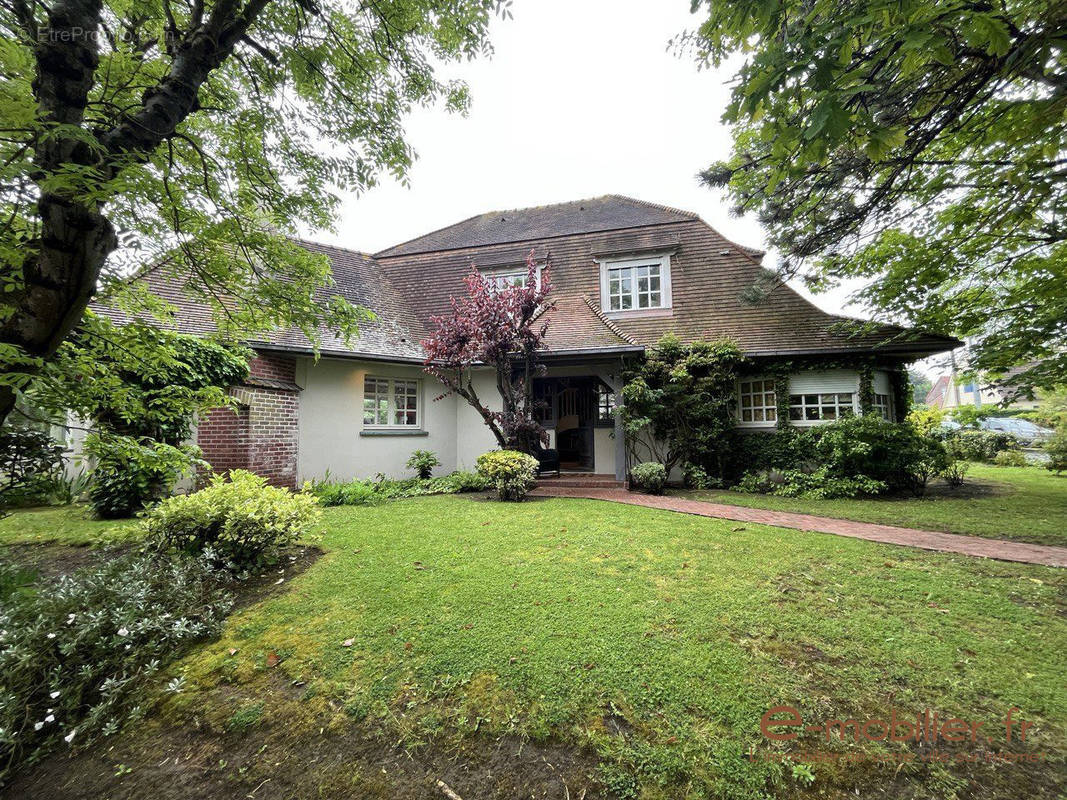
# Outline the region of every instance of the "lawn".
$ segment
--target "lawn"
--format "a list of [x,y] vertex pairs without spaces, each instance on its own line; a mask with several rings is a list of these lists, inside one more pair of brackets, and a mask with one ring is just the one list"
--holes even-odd
[[957,489],[951,489],[938,482],[932,484],[926,496],[921,498],[818,500],[747,494],[730,491],[677,492],[687,497],[734,505],[813,514],[860,521],[1037,543],[1067,546],[1067,474],[1058,475],[1039,467],[1000,467],[983,464],[971,464],[965,485]]
[[[669,798],[798,796],[985,797],[1054,796],[1066,787],[1067,691],[1063,681],[1067,636],[1067,572],[886,546],[843,538],[584,500],[544,500],[505,505],[467,496],[444,496],[326,511],[321,558],[280,594],[234,614],[221,640],[207,645],[169,670],[184,679],[181,692],[168,694],[149,719],[91,758],[61,764],[49,792],[62,797],[102,795],[176,797],[196,786],[203,797],[261,796],[439,797],[432,779],[442,776],[464,798],[536,796]],[[810,720],[885,718],[892,708],[914,717],[925,708],[988,724],[992,742],[953,746],[952,757],[978,753],[977,764],[928,760],[935,749],[822,740],[806,732],[797,742],[771,743],[758,729],[764,711],[784,702]],[[809,751],[877,755],[911,751],[917,758],[905,764],[823,762]],[[998,725],[1012,706],[1016,717],[1036,723],[1027,744],[1004,744]],[[994,766],[984,760],[991,752],[1039,753],[1038,764]],[[195,775],[195,784],[166,765],[172,756]]]
[[81,504],[59,507],[45,507],[21,510],[0,519],[0,545],[21,544],[83,546],[98,544],[119,544],[129,540],[136,535],[136,524],[130,520],[113,521],[94,519],[90,510]]

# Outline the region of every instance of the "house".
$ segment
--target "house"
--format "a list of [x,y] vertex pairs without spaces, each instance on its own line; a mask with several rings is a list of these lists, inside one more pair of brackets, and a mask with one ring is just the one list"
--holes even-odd
[[[435,450],[445,471],[473,467],[476,457],[496,445],[477,413],[454,395],[439,399],[444,387],[423,372],[420,341],[429,332],[431,316],[448,312],[451,297],[465,291],[462,280],[474,264],[487,278],[500,281],[526,280],[525,258],[532,251],[539,266],[551,260],[554,309],[549,315],[545,376],[536,380],[535,391],[549,406],[544,422],[566,468],[625,476],[627,451],[613,410],[619,399],[624,365],[670,331],[687,341],[733,336],[751,359],[753,370],[738,383],[738,426],[769,432],[784,424],[815,425],[860,411],[865,380],[869,406],[889,419],[901,414],[902,369],[909,362],[959,345],[956,340],[881,324],[843,331],[851,320],[824,313],[785,285],[778,285],[757,305],[746,304],[741,295],[763,274],[760,252],[728,240],[693,213],[611,194],[588,200],[479,215],[370,255],[311,242],[300,244],[331,259],[337,292],[377,314],[351,345],[324,331],[319,360],[302,334],[284,330],[252,344],[258,353],[246,384],[233,388],[240,411],[216,410],[198,421],[196,439],[214,469],[247,468],[287,486],[330,473],[335,478],[406,474],[405,463],[413,449]],[[142,276],[152,290],[178,307],[179,329],[196,334],[211,331],[211,315],[159,269]],[[491,372],[477,375],[481,397],[498,399]],[[789,419],[779,421],[776,392],[788,393]],[[121,322],[121,312],[100,309]]]
[[926,397],[925,402],[928,406],[949,410],[962,406],[989,407],[994,406],[1001,409],[1022,410],[1034,410],[1041,407],[1040,399],[1017,395],[1012,378],[1033,367],[1033,363],[1013,368],[996,380],[985,383],[977,379],[956,380],[952,374],[942,374],[937,378]]

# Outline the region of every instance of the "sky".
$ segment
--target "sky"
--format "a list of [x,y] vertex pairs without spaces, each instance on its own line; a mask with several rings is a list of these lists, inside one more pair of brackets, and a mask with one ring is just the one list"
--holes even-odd
[[[669,48],[669,40],[700,21],[689,13],[689,0],[513,0],[511,20],[495,19],[491,26],[492,58],[444,66],[441,78],[461,78],[469,84],[473,102],[467,116],[447,113],[442,107],[416,110],[407,121],[408,140],[419,154],[405,186],[389,178],[363,195],[345,196],[336,233],[317,231],[308,237],[369,253],[487,211],[528,207],[616,193],[695,212],[727,238],[747,246],[767,249],[765,234],[755,219],[733,217],[723,193],[699,185],[697,171],[730,154],[730,131],[719,119],[729,100],[734,64],[715,70],[699,70],[693,60]],[[862,316],[863,310],[846,304],[848,288],[812,296],[799,286],[794,286],[826,311]],[[764,262],[772,267],[777,259],[771,250]]]

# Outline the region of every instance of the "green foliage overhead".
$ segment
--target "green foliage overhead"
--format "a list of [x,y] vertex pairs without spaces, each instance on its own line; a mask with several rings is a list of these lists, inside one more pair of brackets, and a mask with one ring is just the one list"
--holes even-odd
[[743,59],[724,119],[735,126],[733,155],[702,173],[707,184],[727,187],[740,213],[756,212],[783,256],[783,276],[802,274],[818,289],[852,277],[864,280],[857,298],[892,318],[936,331],[974,337],[973,368],[994,372],[1042,358],[1017,385],[1024,391],[1062,381],[1067,372],[1067,179],[1067,5],[1054,0],[978,3],[962,0],[866,0],[844,3],[833,0],[693,0],[694,11],[705,15],[701,26],[684,37],[702,63],[720,64],[738,52]]
[[[466,86],[437,76],[438,65],[486,52],[488,20],[503,5],[497,0],[386,0],[379,2],[264,0],[204,3],[197,0],[68,0],[59,4],[13,0],[0,5],[0,128],[0,280],[5,295],[0,310],[0,384],[20,385],[48,359],[79,322],[87,302],[98,288],[122,295],[121,302],[143,306],[148,300],[117,285],[134,268],[150,262],[190,283],[189,291],[213,310],[218,325],[237,334],[292,325],[316,341],[322,327],[351,334],[364,312],[339,299],[324,304],[313,291],[331,282],[329,263],[286,237],[332,225],[340,193],[365,191],[384,173],[403,179],[415,156],[404,137],[403,117],[416,106],[442,101],[452,110],[467,106]],[[12,393],[3,392],[0,417],[8,412]]]
[[668,475],[677,464],[688,461],[721,475],[725,448],[735,423],[733,415],[738,371],[744,360],[741,350],[734,341],[696,342],[686,346],[674,334],[667,334],[647,352],[646,359],[626,372],[621,412],[632,462],[653,461],[663,464]]
[[37,405],[60,416],[66,409],[108,431],[150,438],[175,445],[190,437],[193,414],[230,404],[226,389],[246,379],[251,351],[243,346],[222,344],[211,340],[165,330],[138,321],[118,327],[106,319],[88,314],[74,337],[63,345],[32,386],[29,395]]

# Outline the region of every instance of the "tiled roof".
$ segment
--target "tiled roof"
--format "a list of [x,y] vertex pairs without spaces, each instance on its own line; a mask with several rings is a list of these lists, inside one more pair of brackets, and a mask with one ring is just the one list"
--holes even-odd
[[[372,356],[422,360],[420,341],[424,334],[419,321],[408,304],[371,256],[322,244],[300,241],[300,245],[311,251],[324,254],[330,259],[335,285],[330,291],[319,289],[316,296],[324,305],[331,294],[339,294],[350,302],[371,309],[376,319],[361,323],[358,338],[350,343],[325,327],[319,328],[320,351],[325,354]],[[146,283],[151,292],[176,307],[175,328],[185,333],[207,334],[216,330],[210,307],[185,288],[187,282],[163,264],[145,272],[139,279]],[[249,343],[255,346],[310,352],[313,345],[299,330],[278,331]],[[123,312],[100,304],[93,304],[92,309],[121,323],[130,320]]]
[[[747,304],[741,297],[764,272],[759,262],[762,252],[730,242],[693,214],[613,195],[596,199],[476,217],[372,256],[322,244],[299,242],[302,246],[330,257],[336,286],[331,290],[377,314],[374,321],[362,324],[358,340],[348,344],[328,330],[320,330],[320,351],[326,355],[406,360],[422,360],[420,341],[430,329],[430,317],[450,313],[451,298],[464,293],[463,279],[474,266],[482,270],[521,264],[531,250],[539,263],[549,262],[554,309],[546,314],[548,352],[563,353],[630,350],[653,344],[669,332],[685,341],[731,337],[751,356],[847,353],[881,354],[894,359],[916,358],[957,347],[957,340],[887,325],[871,325],[859,333],[841,329],[852,320],[823,312],[786,285],[775,286],[758,305]],[[671,253],[672,308],[645,314],[608,315],[600,306],[600,259],[637,254]],[[177,328],[192,333],[206,333],[214,329],[209,308],[184,291],[184,282],[163,266],[142,276],[152,291],[179,308]],[[283,331],[251,345],[310,353],[312,344],[298,331]],[[121,311],[97,309],[122,322]],[[320,290],[318,297],[325,304],[328,293]]]
[[596,198],[530,208],[491,212],[473,217],[379,252],[375,257],[384,258],[421,253],[546,239],[570,235],[648,226],[698,219],[695,214],[618,195],[607,195]]

